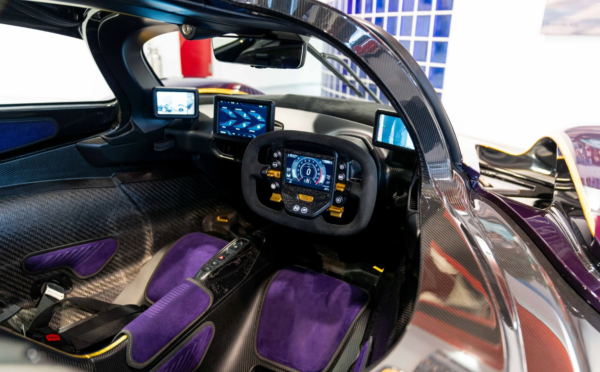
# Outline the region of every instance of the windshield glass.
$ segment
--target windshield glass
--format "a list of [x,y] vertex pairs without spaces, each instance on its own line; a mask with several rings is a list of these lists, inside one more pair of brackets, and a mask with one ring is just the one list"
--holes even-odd
[[333,47],[317,39],[311,39],[309,47],[313,53],[307,52],[304,66],[298,69],[265,69],[239,64],[220,62],[214,56],[212,42],[218,47],[225,41],[223,39],[188,41],[183,39],[177,31],[155,37],[144,45],[145,57],[165,86],[180,87],[197,87],[200,94],[264,94],[275,95],[294,94],[387,103],[387,100],[365,73]]

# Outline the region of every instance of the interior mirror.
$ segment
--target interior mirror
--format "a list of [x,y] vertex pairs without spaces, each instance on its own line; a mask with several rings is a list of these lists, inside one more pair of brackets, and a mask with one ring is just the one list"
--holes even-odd
[[307,44],[295,34],[296,39],[284,39],[280,37],[263,38],[228,36],[212,38],[212,44],[215,57],[218,61],[225,62],[249,65],[260,68],[297,69],[302,67],[304,63],[307,48]]

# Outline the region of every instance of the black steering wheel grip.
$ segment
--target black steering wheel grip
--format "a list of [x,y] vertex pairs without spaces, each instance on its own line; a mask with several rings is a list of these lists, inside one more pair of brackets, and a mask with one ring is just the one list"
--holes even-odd
[[[242,189],[245,200],[252,210],[262,217],[289,227],[308,232],[336,236],[352,235],[361,231],[368,225],[374,209],[377,196],[378,182],[376,165],[371,155],[357,145],[344,139],[332,136],[296,131],[275,131],[258,136],[250,142],[244,154],[242,162]],[[268,207],[259,201],[257,194],[257,181],[262,177],[261,172],[265,166],[258,161],[260,150],[265,147],[276,148],[283,148],[286,142],[305,142],[309,144],[316,144],[329,147],[334,150],[342,157],[358,162],[362,169],[362,182],[358,208],[355,218],[350,223],[343,225],[331,224],[324,220],[322,216],[311,219],[305,219],[293,216],[282,210],[277,211]]]

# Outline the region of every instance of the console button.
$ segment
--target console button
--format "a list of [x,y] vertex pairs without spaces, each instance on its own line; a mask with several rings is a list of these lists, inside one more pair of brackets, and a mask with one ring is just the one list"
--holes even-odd
[[335,200],[335,203],[340,205],[344,203],[344,197],[340,196],[336,196],[334,202]]
[[335,190],[336,188],[336,191],[344,192],[345,188],[345,184],[340,183],[336,183]]
[[281,158],[281,153],[278,151],[274,151],[272,155],[274,157],[272,158],[279,159]]
[[301,213],[306,214],[308,212],[308,208],[306,207],[302,207],[301,209]]
[[339,169],[343,171],[344,170],[346,169],[346,165],[344,163],[340,163],[339,165]]
[[294,205],[293,207],[293,211],[296,212],[298,212],[300,210],[300,206],[298,205]]
[[302,194],[298,194],[298,199],[300,199],[302,201],[309,202],[313,202],[314,198],[313,196],[306,195]]
[[278,183],[276,182],[272,182],[270,186],[272,190],[276,190],[280,187]]
[[212,265],[213,267],[218,265],[220,263],[217,261],[212,261],[211,263],[211,267]]
[[277,160],[271,163],[271,167],[274,169],[278,169],[281,168],[281,162]]
[[208,272],[212,269],[211,268],[207,266],[208,267],[204,267],[203,271]]
[[280,202],[282,201],[282,197],[281,194],[277,193],[273,193],[270,199],[270,201],[276,202]]
[[267,173],[266,176],[270,178],[281,178],[281,172],[279,171],[274,170],[270,169]]
[[338,180],[340,181],[344,181],[345,179],[345,174],[343,173],[339,173],[337,176]]
[[217,259],[221,261],[225,259],[225,255],[222,255],[217,258]]

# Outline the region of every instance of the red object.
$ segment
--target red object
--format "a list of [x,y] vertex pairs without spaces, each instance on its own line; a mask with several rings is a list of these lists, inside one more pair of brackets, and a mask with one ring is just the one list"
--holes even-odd
[[204,78],[212,75],[211,69],[212,53],[211,39],[199,40],[195,40],[191,41],[187,40],[180,34],[179,37],[180,45],[181,68],[183,77],[187,78],[192,77],[197,77]]
[[61,339],[59,335],[57,334],[47,334],[46,337],[47,341],[60,341]]

